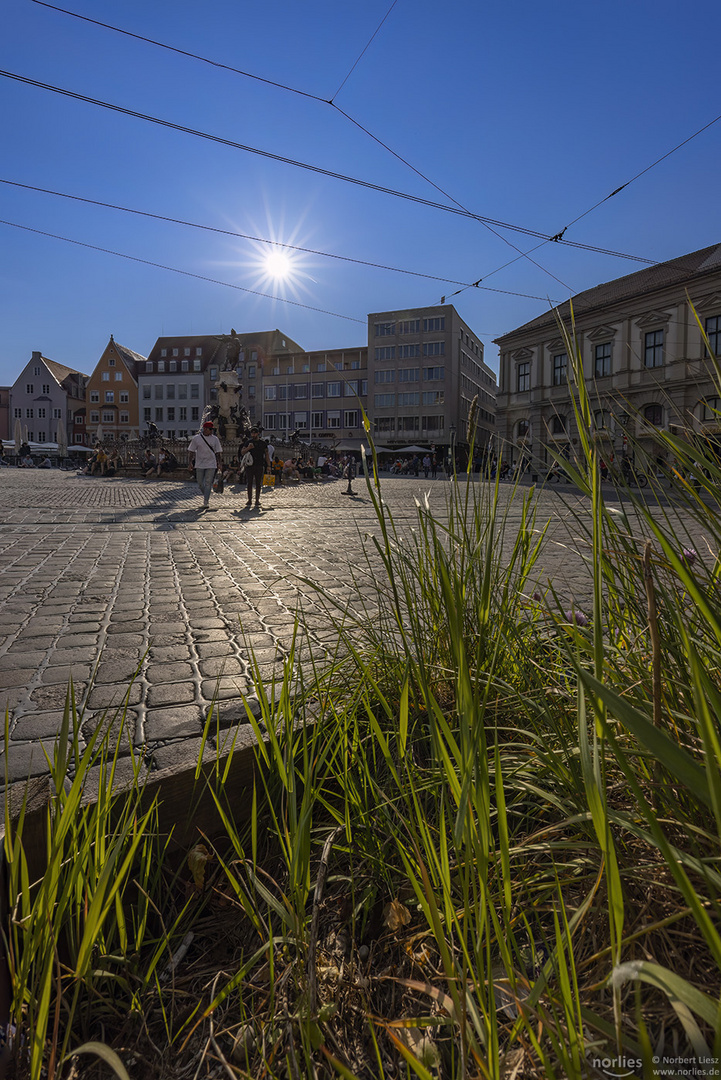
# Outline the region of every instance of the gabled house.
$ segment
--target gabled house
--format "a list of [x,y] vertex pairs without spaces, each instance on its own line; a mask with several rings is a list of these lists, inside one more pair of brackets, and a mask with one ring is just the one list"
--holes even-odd
[[29,362],[17,378],[10,391],[10,430],[7,437],[12,438],[15,421],[20,420],[23,432],[27,429],[29,442],[57,442],[58,421],[62,418],[66,427],[66,435],[71,442],[74,412],[85,405],[86,386],[89,376],[77,370],[43,356],[41,352],[34,351]]
[[86,441],[93,444],[100,426],[104,438],[124,440],[137,437],[139,433],[138,398],[138,370],[145,362],[145,357],[118,343],[111,334],[109,341],[88,381],[85,423]]

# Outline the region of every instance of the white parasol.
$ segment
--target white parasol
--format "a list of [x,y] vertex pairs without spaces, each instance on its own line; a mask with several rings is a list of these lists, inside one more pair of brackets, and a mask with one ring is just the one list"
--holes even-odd
[[98,424],[97,429],[95,435],[95,441],[102,444],[103,440],[103,429],[101,424]]
[[67,437],[65,423],[62,417],[58,418],[56,437],[58,448],[58,454],[61,458],[67,456],[68,447],[67,442]]
[[15,447],[16,453],[19,453],[22,442],[22,431],[20,419],[16,419],[14,427],[14,435]]

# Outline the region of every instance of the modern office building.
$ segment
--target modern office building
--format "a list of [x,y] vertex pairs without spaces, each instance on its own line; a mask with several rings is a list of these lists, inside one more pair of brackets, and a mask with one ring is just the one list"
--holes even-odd
[[300,351],[287,356],[276,356],[270,365],[266,365],[263,375],[263,405],[262,422],[266,436],[282,440],[286,434],[296,431],[304,441],[331,440],[356,440],[359,447],[363,433],[362,411],[367,405],[367,348],[361,347],[310,352]]
[[[595,435],[610,455],[623,456],[632,444],[654,459],[661,449],[654,436],[659,427],[692,434],[719,429],[720,392],[699,320],[715,357],[721,354],[721,245],[714,245],[580,292],[572,301],[576,349],[582,358],[583,377],[593,402]],[[571,331],[571,306],[567,302],[497,339],[500,350],[500,385],[498,399],[498,430],[510,456],[531,458],[538,466],[550,463],[549,449],[574,457],[579,444],[570,394],[568,349],[558,321]]]
[[485,363],[482,343],[453,307],[447,304],[433,307],[371,313],[368,317],[368,411],[372,419],[376,440],[387,446],[414,444],[448,446],[454,441],[461,446],[469,441],[468,423],[472,400],[478,398],[474,438],[476,449],[483,450],[491,446],[495,432],[496,377]]

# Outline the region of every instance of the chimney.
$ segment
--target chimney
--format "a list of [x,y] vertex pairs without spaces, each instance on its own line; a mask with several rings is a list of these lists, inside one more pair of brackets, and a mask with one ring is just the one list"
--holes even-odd
[[39,361],[43,358],[41,352],[37,351],[33,351],[31,359],[35,361]]

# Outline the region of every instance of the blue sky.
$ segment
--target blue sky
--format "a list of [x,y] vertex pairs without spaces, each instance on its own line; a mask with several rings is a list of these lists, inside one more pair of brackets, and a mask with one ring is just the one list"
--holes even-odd
[[[314,0],[167,2],[58,0],[65,8],[318,96],[319,102],[101,28],[27,0],[4,0],[1,69],[260,149],[448,205],[453,199],[472,212],[553,235],[721,112],[718,78],[719,5],[716,0],[680,4],[657,0],[611,0],[602,4],[399,0],[345,83],[351,69],[389,8],[390,0],[353,4]],[[352,185],[0,77],[2,148],[0,178],[455,281],[485,284],[451,297],[458,285],[308,254],[292,254],[289,279],[272,278],[264,261],[269,245],[172,224],[0,184],[0,219],[226,283],[213,284],[2,224],[0,228],[0,383],[11,383],[34,351],[90,372],[110,337],[145,355],[159,336],[281,329],[308,350],[363,344],[367,312],[437,304],[444,294],[485,343],[487,363],[497,369],[496,338],[573,293],[641,268],[645,264],[550,243],[519,260],[539,242],[508,229],[491,231],[475,220]],[[721,241],[721,120],[567,230],[571,240],[660,261]],[[447,193],[447,197],[348,120],[340,108]]]

